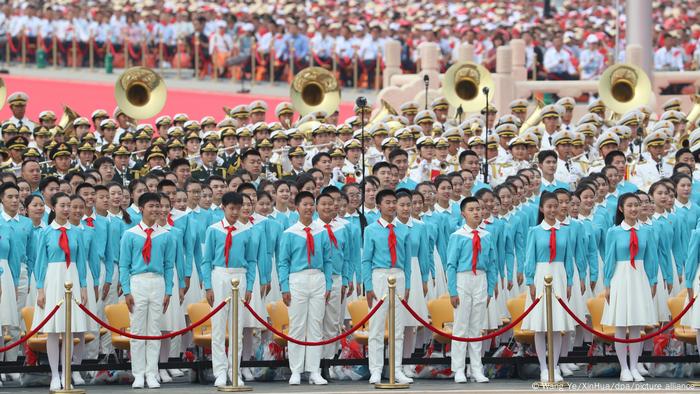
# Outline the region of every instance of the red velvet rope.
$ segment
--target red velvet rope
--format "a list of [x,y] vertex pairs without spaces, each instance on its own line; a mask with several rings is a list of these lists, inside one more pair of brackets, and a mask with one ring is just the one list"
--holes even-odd
[[129,53],[132,58],[137,59],[139,58],[139,54],[136,53],[130,41],[127,41],[127,48]]
[[130,333],[114,327],[110,325],[102,320],[83,305],[76,302],[81,310],[96,322],[108,330],[131,339],[140,340],[158,340],[169,339],[178,336],[194,329],[203,324],[222,309],[229,300],[222,301],[222,302],[208,314],[198,321],[180,330],[171,332],[160,336],[149,336]]
[[57,312],[61,305],[62,305],[63,301],[57,303],[48,315],[44,319],[40,324],[28,333],[22,338],[16,342],[0,348],[0,353],[8,351],[24,343],[30,338],[40,331]]
[[44,42],[44,38],[40,36],[38,36],[37,39],[38,46],[46,53],[48,53],[49,52]]
[[670,328],[684,316],[690,309],[695,302],[695,298],[691,299],[687,306],[671,321],[656,331],[638,338],[629,339],[627,338],[619,338],[605,334],[594,329],[581,320],[566,304],[560,297],[556,297],[560,304],[571,317],[582,327],[593,334],[607,341],[623,343],[635,343],[642,342],[655,337],[659,335]]
[[509,324],[498,330],[484,336],[471,338],[458,337],[443,331],[435,327],[421,318],[419,314],[414,310],[410,306],[406,300],[402,298],[401,302],[407,310],[419,323],[433,332],[439,335],[458,342],[479,342],[489,340],[503,334],[511,329],[521,322],[534,308],[539,303],[541,298],[537,298],[520,316]]
[[312,51],[311,53],[317,65],[322,67],[326,67],[330,66],[330,61],[326,62],[322,61],[320,57],[318,57],[317,53]]
[[371,311],[359,322],[349,330],[333,338],[321,341],[313,342],[302,341],[291,337],[278,330],[263,319],[253,310],[249,303],[243,302],[243,304],[253,316],[257,320],[269,330],[278,336],[292,343],[303,346],[321,346],[336,342],[345,338],[364,326],[365,323],[374,315],[384,302],[384,299],[380,299]]

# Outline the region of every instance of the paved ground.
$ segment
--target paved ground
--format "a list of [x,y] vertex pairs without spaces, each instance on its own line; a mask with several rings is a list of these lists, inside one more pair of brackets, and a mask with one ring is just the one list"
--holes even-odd
[[[533,387],[533,382],[514,379],[506,380],[499,379],[487,384],[455,384],[450,380],[419,380],[408,389],[394,391],[425,394],[440,393],[517,393],[522,392],[545,391]],[[577,391],[590,393],[603,392],[637,391],[656,392],[681,392],[694,390],[685,379],[661,379],[649,378],[647,382],[637,383],[621,383],[616,379],[591,379],[583,377],[576,377],[568,380],[571,385],[569,391]],[[253,392],[260,393],[302,393],[325,394],[337,393],[350,394],[380,392],[365,381],[357,382],[337,382],[327,386],[313,386],[304,382],[299,386],[289,386],[283,381],[271,383],[252,383]],[[164,385],[161,390],[171,394],[188,394],[211,393],[216,392],[215,388],[194,383],[173,383]],[[131,390],[129,385],[95,385],[91,386],[81,386],[87,393],[108,394]],[[46,393],[48,387],[21,388],[9,383],[0,388],[0,394],[23,393]]]
[[[91,71],[87,69],[57,68],[48,67],[41,70],[31,66],[14,65],[9,68],[10,74],[37,78],[73,80],[114,83],[117,77],[123,70],[115,69],[113,74],[106,74],[104,69],[95,69]],[[161,73],[166,79],[166,86],[173,89],[189,89],[206,91],[225,92],[233,93],[240,89],[240,82],[222,79],[215,81],[210,79],[202,80],[195,80],[192,76],[192,70],[182,70],[180,77],[178,78],[177,71],[172,69],[166,69]],[[289,97],[289,85],[281,82],[271,84],[267,82],[258,82],[251,87],[250,81],[245,81],[246,88],[251,89],[251,95],[258,94],[268,96]],[[341,95],[343,102],[354,102],[358,96],[366,96],[369,103],[373,103],[376,95],[376,91],[364,90],[357,90],[350,88],[343,88]]]

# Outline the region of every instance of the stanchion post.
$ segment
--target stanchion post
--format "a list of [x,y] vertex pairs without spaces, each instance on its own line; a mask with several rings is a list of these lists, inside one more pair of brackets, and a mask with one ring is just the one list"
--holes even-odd
[[356,54],[355,55],[354,53],[352,62],[353,70],[353,89],[357,90],[358,88],[358,58]]
[[53,394],[85,394],[85,390],[79,389],[73,389],[71,380],[72,344],[73,340],[72,333],[72,293],[73,283],[69,281],[64,282],[65,294],[64,304],[65,310],[65,331],[63,341],[63,346],[65,346],[65,354],[63,370],[64,372],[64,389],[52,391]]
[[381,73],[381,67],[382,57],[381,53],[379,53],[376,60],[375,81],[375,90],[379,90],[380,89]]
[[141,62],[142,67],[146,67],[146,56],[147,58],[148,50],[147,42],[144,38],[144,40],[142,40],[142,52],[141,50],[142,56]]
[[[552,284],[553,279],[552,275],[546,275],[544,279],[546,310],[546,317],[547,329],[546,333],[547,337],[547,346],[548,382],[536,382],[534,386],[542,388],[568,388],[569,386],[568,382],[563,381],[559,382],[554,382],[554,363],[553,340],[554,336],[553,327],[553,307]],[[559,332],[557,335],[561,335]]]
[[389,346],[389,383],[381,383],[375,384],[375,389],[404,389],[409,388],[409,384],[400,384],[395,382],[395,367],[396,363],[395,356],[395,328],[396,322],[395,318],[396,298],[396,279],[393,275],[388,277],[389,297],[388,323],[389,339],[388,337]]
[[22,66],[26,68],[26,52],[27,38],[26,31],[22,29],[21,38],[21,52]]
[[58,67],[58,63],[57,59],[58,55],[57,50],[57,38],[55,34],[53,34],[52,37],[52,53],[53,67],[56,69]]
[[194,43],[194,78],[199,78],[199,67],[200,61],[199,57],[200,41],[198,36],[195,36]]
[[158,66],[159,72],[162,76],[163,72],[163,39],[161,36],[158,45]]
[[12,37],[8,32],[7,37],[7,41],[5,45],[5,58],[6,68],[10,68],[10,55],[11,57],[10,45],[12,44],[11,39],[12,41]]
[[251,86],[255,86],[256,76],[256,62],[257,48],[257,44],[254,38],[253,39],[251,47],[251,82],[250,80]]
[[74,35],[72,42],[72,57],[73,69],[76,69],[77,67],[77,39]]
[[294,77],[295,73],[294,67],[295,53],[295,49],[293,45],[290,47],[289,54],[290,52],[289,59],[289,65],[290,69],[289,74],[289,83],[290,81],[290,84]]
[[270,84],[274,84],[274,60],[275,62],[274,50],[272,46],[271,45],[268,54],[269,52],[269,80]]
[[89,39],[89,67],[91,72],[94,71],[94,47],[95,41],[93,36],[91,35]]
[[128,69],[130,64],[130,58],[128,49],[129,45],[129,41],[128,37],[125,37],[123,46],[124,66],[125,69]]
[[177,78],[181,80],[181,62],[180,51],[182,43],[182,42],[179,38],[177,41],[175,59],[177,71]]
[[240,280],[235,278],[231,280],[232,290],[232,296],[229,302],[231,303],[231,318],[232,324],[231,329],[231,333],[229,341],[229,345],[232,361],[232,385],[219,387],[216,389],[221,392],[237,392],[252,391],[252,387],[238,385],[239,374],[238,343],[238,336],[241,334],[238,332],[239,318],[239,290]]

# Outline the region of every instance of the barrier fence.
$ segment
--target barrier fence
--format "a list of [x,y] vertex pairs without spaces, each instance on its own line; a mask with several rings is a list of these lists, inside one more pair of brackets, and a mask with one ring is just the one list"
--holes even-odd
[[[227,304],[232,303],[232,320],[234,329],[230,343],[234,346],[233,357],[233,366],[238,365],[237,354],[238,321],[239,317],[237,303],[232,301],[239,299],[238,281],[234,279],[232,283],[232,295],[220,303],[201,319],[182,329],[158,336],[138,335],[112,326],[98,317],[84,305],[72,298],[72,283],[66,282],[66,297],[57,304],[53,308],[37,326],[17,341],[0,348],[0,353],[5,352],[22,344],[35,335],[56,315],[62,305],[65,305],[66,332],[68,338],[72,338],[70,300],[74,301],[82,311],[101,326],[114,333],[136,340],[160,340],[172,338],[186,333],[205,323],[224,308]],[[555,298],[564,310],[583,328],[603,340],[622,343],[632,343],[641,342],[654,338],[671,328],[693,307],[696,297],[691,298],[682,311],[669,322],[656,331],[637,338],[619,338],[597,331],[575,314],[561,297],[552,295],[551,277],[546,277],[545,282],[545,295],[548,340],[553,334],[552,330],[551,311]],[[348,330],[332,338],[320,341],[306,341],[291,337],[277,329],[259,315],[248,302],[241,300],[245,307],[257,321],[270,331],[289,342],[304,346],[322,346],[345,339],[364,326],[385,303],[385,298],[381,298],[363,318]],[[436,334],[455,341],[464,342],[487,341],[505,333],[520,323],[543,300],[541,296],[534,300],[522,314],[505,326],[484,336],[469,338],[456,336],[433,326],[416,312],[405,299],[400,299],[401,304],[420,324]],[[484,363],[525,364],[538,362],[536,357],[484,357]],[[697,362],[697,356],[642,356],[641,361],[668,362]],[[571,356],[560,359],[560,362],[616,362],[616,356],[579,357]],[[93,364],[89,364],[76,366],[76,370],[128,369],[129,363],[113,364]],[[395,302],[395,278],[389,277],[389,320],[390,326],[394,324]],[[354,359],[352,360],[322,360],[322,365],[325,369],[333,365],[366,365],[367,359]],[[46,371],[48,366],[26,367],[6,364],[0,366],[0,372],[29,371]],[[449,358],[408,358],[404,364],[440,364],[449,363]],[[241,366],[251,366],[282,367],[289,364],[285,361],[244,361]],[[211,361],[199,361],[197,362],[164,363],[165,365],[204,369]],[[394,371],[393,348],[389,358],[389,370]],[[389,345],[394,348],[393,327],[389,331]],[[222,391],[236,391],[237,376],[234,376],[234,386]],[[391,378],[389,388],[400,388]],[[554,381],[540,383],[551,386]],[[551,359],[548,364],[550,369],[554,367]]]

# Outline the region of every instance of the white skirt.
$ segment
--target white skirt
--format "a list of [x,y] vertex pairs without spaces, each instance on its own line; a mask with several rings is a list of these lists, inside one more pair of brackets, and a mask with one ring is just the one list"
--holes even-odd
[[[64,283],[69,280],[73,283],[72,297],[80,301],[80,293],[79,276],[75,262],[71,264],[69,268],[66,268],[65,262],[47,263],[46,277],[51,279],[44,282],[45,304],[44,310],[35,305],[32,328],[38,326],[44,319],[47,314],[50,313],[57,303],[65,299],[65,292]],[[65,302],[59,309],[52,319],[51,318],[41,331],[42,333],[65,333]],[[71,322],[71,328],[73,332],[87,332],[87,316],[73,302],[72,307]]]
[[282,299],[278,276],[276,268],[276,259],[273,258],[272,261],[270,283],[271,288],[269,294],[266,296],[265,301],[267,303],[273,303]]
[[[417,312],[420,317],[426,321],[428,321],[428,311],[426,298],[423,294],[422,280],[421,276],[420,265],[417,257],[412,257],[411,262],[411,279],[409,296],[408,301],[409,305]],[[415,318],[407,313],[406,316],[405,325],[411,327],[417,327],[421,326]]]
[[574,267],[573,281],[571,293],[571,297],[568,302],[570,309],[576,313],[576,315],[582,318],[586,316],[588,313],[587,307],[584,301],[583,295],[581,293],[580,277],[579,276],[577,267]]
[[482,329],[490,330],[494,330],[498,328],[502,321],[501,319],[497,301],[493,296],[487,305],[486,312],[486,318],[483,324]]
[[654,305],[656,309],[659,321],[670,321],[670,316],[671,316],[667,301],[669,298],[669,294],[664,280],[661,272],[661,268],[659,266],[657,288],[655,296],[653,298]]
[[[259,271],[255,279],[250,304],[251,308],[263,319],[267,321],[268,315],[265,303],[261,297],[260,290],[260,277]],[[251,313],[244,313],[243,326],[245,328],[265,328],[258,320],[253,317]]]
[[[693,306],[681,319],[681,324],[688,326],[694,329],[700,329],[700,301],[696,300]],[[693,282],[693,288],[694,294],[697,294],[700,289],[700,277],[697,275]],[[688,304],[689,300],[686,295],[686,299],[684,305]],[[657,294],[658,292],[658,285],[657,287]]]
[[2,292],[0,295],[0,311],[3,311],[0,315],[0,328],[4,326],[15,327],[19,327],[19,317],[15,286],[9,264],[7,260],[0,260],[0,266],[4,271],[2,275],[0,275],[0,288]]
[[[553,298],[552,305],[553,331],[563,332],[568,331],[572,331],[576,328],[573,320],[554,297],[558,296],[566,298],[567,280],[565,267],[562,262],[537,262],[534,280],[537,297],[542,296],[540,301],[527,316],[523,319],[522,326],[523,330],[531,330],[537,332],[547,332],[546,305],[546,300],[544,294],[544,277],[551,274],[553,278],[552,284]],[[525,310],[533,303],[528,290],[527,293],[527,300]],[[527,286],[522,286],[525,291]]]
[[166,331],[170,332],[179,330],[185,327],[185,314],[180,303],[179,282],[178,274],[176,268],[173,271],[173,286],[172,295],[168,307],[161,320],[161,331]]
[[190,279],[190,285],[188,290],[185,295],[185,299],[183,305],[185,306],[183,310],[185,314],[187,312],[187,308],[190,304],[197,303],[201,301],[205,298],[204,290],[200,286],[200,280],[198,272],[194,260],[192,263],[192,271]]
[[596,287],[594,293],[596,296],[599,295],[605,291],[604,280],[604,263],[601,255],[599,253],[598,255],[598,277],[596,281]]
[[[99,316],[94,288],[94,281],[89,267],[86,267],[87,299],[87,308],[93,313]],[[85,315],[85,318],[87,326],[87,331],[91,332],[95,332],[99,331],[99,325],[92,319],[89,316]],[[74,307],[79,313],[85,313],[79,310],[75,305]]]
[[501,281],[500,277],[497,281],[497,286],[499,291],[499,295],[496,300],[500,317],[502,319],[509,318],[509,313],[507,309],[507,301],[509,293],[507,289],[507,281],[504,279],[503,281],[505,286],[501,287]]
[[635,261],[636,270],[629,261],[618,261],[610,285],[610,302],[605,304],[601,324],[616,327],[645,326],[653,325],[658,322],[656,309],[651,307],[653,303],[651,289],[644,268],[644,261]]
[[[435,278],[435,282],[432,291],[428,294],[430,294],[430,299],[435,299],[440,297],[448,292],[447,286],[447,282],[442,261],[436,248],[434,251]],[[432,285],[431,281],[428,282]]]
[[[517,282],[518,274],[517,261],[517,257],[514,257],[513,268],[512,284],[512,288],[508,292],[508,298],[514,298],[518,296],[518,295],[522,293],[521,287],[526,287],[523,280],[522,286],[518,285],[518,280]],[[507,288],[507,279],[506,281],[506,290]]]
[[672,282],[673,286],[672,287],[672,291],[670,295],[672,297],[674,297],[684,288],[685,284],[681,285],[679,276],[678,275],[675,260],[675,258],[672,253],[672,258],[671,262],[672,266],[672,272],[673,276]]

